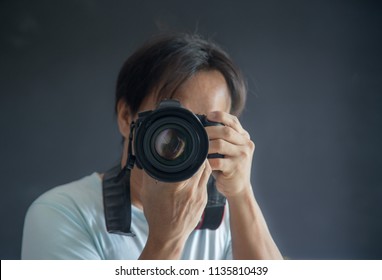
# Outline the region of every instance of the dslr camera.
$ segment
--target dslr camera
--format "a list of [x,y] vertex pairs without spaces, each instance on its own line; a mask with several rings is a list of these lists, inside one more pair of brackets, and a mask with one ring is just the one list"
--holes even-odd
[[209,140],[204,127],[223,125],[220,123],[208,121],[205,115],[201,115],[195,114],[181,106],[180,102],[176,100],[163,100],[154,111],[145,111],[138,114],[138,119],[132,125],[130,134],[131,140],[135,132],[133,148],[134,156],[129,148],[129,164],[135,162],[138,168],[144,169],[150,176],[159,181],[168,182],[175,182],[187,180],[196,173],[207,157],[222,157],[222,155],[214,154],[208,156]]

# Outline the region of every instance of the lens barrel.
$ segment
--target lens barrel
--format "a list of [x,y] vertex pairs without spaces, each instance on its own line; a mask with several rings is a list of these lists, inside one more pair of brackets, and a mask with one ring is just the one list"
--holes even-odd
[[174,100],[165,100],[160,103],[157,109],[140,113],[137,121],[134,142],[134,149],[136,160],[138,167],[143,168],[149,175],[157,180],[165,182],[176,182],[186,180],[193,176],[198,170],[207,157],[208,153],[209,141],[201,117],[182,107],[178,101]]

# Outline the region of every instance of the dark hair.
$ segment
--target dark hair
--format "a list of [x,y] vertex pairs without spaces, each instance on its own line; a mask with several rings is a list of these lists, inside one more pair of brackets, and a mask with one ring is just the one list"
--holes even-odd
[[214,43],[203,39],[199,36],[194,34],[174,34],[158,37],[146,43],[128,58],[120,71],[117,82],[115,110],[117,111],[118,102],[123,99],[133,115],[137,113],[144,99],[155,92],[159,100],[172,97],[179,86],[199,71],[204,70],[218,70],[224,76],[231,94],[231,108],[230,113],[238,116],[243,109],[246,97],[246,84],[239,69],[233,63],[227,53]]

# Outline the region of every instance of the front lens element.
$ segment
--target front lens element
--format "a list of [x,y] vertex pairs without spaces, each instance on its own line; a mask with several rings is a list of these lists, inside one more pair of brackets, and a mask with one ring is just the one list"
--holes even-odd
[[172,128],[167,128],[160,132],[156,137],[154,144],[156,152],[160,156],[164,159],[169,161],[178,159],[185,151],[186,143],[186,137],[183,133],[176,129]]

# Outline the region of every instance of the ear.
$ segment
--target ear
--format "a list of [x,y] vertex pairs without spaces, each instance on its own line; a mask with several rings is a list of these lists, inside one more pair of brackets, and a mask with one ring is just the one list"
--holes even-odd
[[129,136],[130,128],[130,124],[132,120],[131,112],[130,111],[124,100],[120,99],[117,105],[117,111],[118,125],[120,133],[122,134],[125,139],[127,139]]

